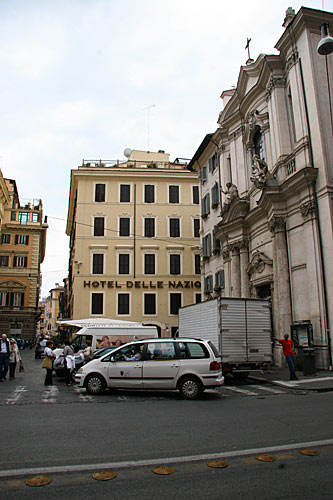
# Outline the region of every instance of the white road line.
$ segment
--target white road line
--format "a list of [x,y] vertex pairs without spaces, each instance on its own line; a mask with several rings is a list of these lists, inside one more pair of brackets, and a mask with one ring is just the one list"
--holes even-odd
[[18,402],[18,401],[21,397],[23,393],[23,392],[27,392],[26,388],[25,390],[25,386],[18,386],[13,392],[10,397],[6,400],[6,404],[14,404]]
[[155,459],[150,459],[133,461],[119,462],[104,462],[85,464],[65,465],[16,469],[0,470],[0,477],[11,477],[32,474],[36,475],[43,474],[73,472],[116,468],[117,469],[124,468],[149,466],[159,464],[170,464],[183,463],[207,460],[254,455],[264,453],[270,453],[323,446],[333,445],[333,439],[328,439],[324,440],[296,443],[288,443],[275,446],[227,451],[222,450],[218,452],[210,454],[170,457],[159,457]]
[[273,394],[284,394],[287,392],[279,390],[278,389],[274,389],[270,387],[262,386],[257,386],[257,389],[264,391],[266,391]]
[[233,392],[244,394],[250,396],[257,396],[260,394],[244,389],[237,388],[235,387],[223,386],[223,389],[229,390]]
[[56,403],[57,400],[56,397],[58,395],[59,389],[55,386],[48,386],[44,391],[42,397],[42,402],[45,403]]

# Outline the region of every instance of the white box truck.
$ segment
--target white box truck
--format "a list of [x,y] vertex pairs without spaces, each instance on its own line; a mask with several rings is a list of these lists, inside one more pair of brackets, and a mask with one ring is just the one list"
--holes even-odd
[[179,310],[179,337],[192,337],[206,339],[212,341],[221,354],[223,371],[224,375],[230,371],[236,378],[245,378],[252,371],[260,370],[266,364],[272,362],[271,317],[271,306],[269,301],[263,299],[229,298],[221,297],[181,308]]

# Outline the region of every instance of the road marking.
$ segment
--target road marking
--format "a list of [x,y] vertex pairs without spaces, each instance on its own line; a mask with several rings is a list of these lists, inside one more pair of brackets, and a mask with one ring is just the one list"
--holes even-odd
[[264,386],[257,386],[258,389],[264,391],[266,391],[273,394],[285,394],[285,391],[283,391]]
[[16,404],[21,397],[23,393],[23,392],[27,392],[27,389],[25,389],[25,386],[18,386],[13,392],[11,396],[6,400],[6,404]]
[[56,398],[57,394],[58,396],[59,390],[56,386],[48,386],[44,391],[43,393],[42,400],[43,403],[56,403],[57,399]]
[[253,392],[245,389],[236,388],[236,387],[223,386],[223,389],[225,389],[229,390],[233,392],[244,394],[250,396],[258,396],[258,393]]
[[327,439],[325,440],[297,443],[289,443],[275,446],[227,451],[220,450],[220,452],[209,454],[194,455],[173,457],[164,457],[153,459],[119,462],[105,462],[85,464],[66,465],[15,469],[1,470],[0,477],[11,477],[32,474],[36,475],[43,474],[71,472],[76,472],[103,469],[139,467],[156,465],[157,464],[171,464],[202,461],[218,459],[230,457],[241,457],[263,453],[271,453],[306,448],[333,445],[333,439]]

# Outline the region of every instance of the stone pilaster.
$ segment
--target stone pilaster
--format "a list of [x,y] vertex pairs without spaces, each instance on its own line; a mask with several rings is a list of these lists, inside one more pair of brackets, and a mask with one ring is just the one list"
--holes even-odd
[[232,297],[240,297],[241,291],[240,267],[240,260],[239,243],[230,246],[231,251],[232,255],[231,262],[231,287]]
[[241,291],[241,297],[245,298],[250,296],[249,279],[248,271],[247,271],[249,263],[248,249],[248,245],[247,241],[242,241],[240,245],[240,269]]

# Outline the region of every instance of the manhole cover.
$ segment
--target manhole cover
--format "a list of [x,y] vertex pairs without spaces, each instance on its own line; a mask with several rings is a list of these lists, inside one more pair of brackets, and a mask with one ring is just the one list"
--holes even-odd
[[256,458],[257,460],[265,462],[272,462],[276,460],[276,457],[274,455],[266,454],[260,454],[262,455],[257,455]]
[[158,466],[160,467],[156,467],[153,469],[152,470],[153,473],[161,475],[167,475],[171,474],[175,472],[175,470],[173,467],[169,466]]
[[115,473],[111,471],[106,471],[106,470],[104,471],[100,471],[93,474],[92,475],[93,478],[97,480],[104,481],[110,480],[116,477],[116,473]]
[[50,483],[53,480],[49,477],[45,476],[35,476],[26,480],[26,485],[35,487],[44,486]]
[[218,460],[214,460],[207,463],[208,466],[214,468],[223,468],[228,467],[229,463],[226,461]]
[[319,454],[320,453],[316,450],[312,449],[301,449],[303,450],[299,450],[299,453],[303,455],[312,456],[318,456]]

